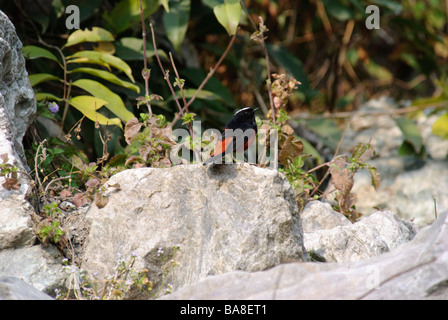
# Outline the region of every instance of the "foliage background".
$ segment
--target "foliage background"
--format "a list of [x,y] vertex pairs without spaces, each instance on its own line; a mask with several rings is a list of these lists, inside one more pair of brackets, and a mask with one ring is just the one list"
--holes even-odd
[[[321,114],[355,110],[361,102],[382,95],[388,95],[398,100],[406,99],[424,107],[434,103],[448,111],[448,88],[446,77],[448,62],[447,0],[414,1],[364,0],[276,0],[244,0],[254,21],[262,17],[268,30],[266,39],[273,74],[285,72],[301,82],[301,86],[290,96],[286,110],[293,119],[300,113]],[[99,27],[106,29],[114,36],[111,42],[85,43],[63,49],[66,56],[82,50],[92,50],[111,53],[128,64],[140,92],[115,84],[107,84],[108,88],[121,97],[127,109],[137,117],[146,110],[138,109],[136,99],[144,93],[144,83],[141,73],[143,67],[142,36],[138,0],[22,0],[8,1],[2,0],[0,6],[13,22],[24,45],[42,46],[39,36],[48,44],[61,48],[73,30],[67,30],[65,7],[73,3],[81,9],[81,29]],[[153,22],[156,38],[165,68],[175,75],[167,58],[172,53],[181,78],[185,79],[185,89],[195,89],[220,57],[231,38],[216,18],[213,8],[223,0],[145,0],[145,21]],[[222,128],[240,106],[260,106],[263,114],[268,114],[269,102],[266,87],[266,59],[261,46],[250,39],[253,29],[246,16],[242,14],[237,38],[230,52],[204,89],[213,94],[202,94],[189,108],[203,124],[203,128]],[[152,111],[171,120],[177,110],[154,55],[148,26],[148,67],[151,71],[149,82],[150,93],[163,97],[164,101],[155,101]],[[79,132],[80,140],[73,140],[76,149],[82,150],[88,160],[93,161],[104,156],[104,141],[92,122],[84,121]],[[44,104],[39,111],[48,117],[66,132],[70,131],[84,115],[71,106],[64,118],[61,111],[54,115],[49,114]],[[122,131],[111,126],[102,126],[103,137],[110,135],[107,141],[107,151],[110,159],[124,152],[125,142]],[[56,62],[44,59],[34,59],[27,62],[29,74],[48,73],[63,79],[64,75]],[[380,7],[380,30],[369,30],[364,26],[367,15],[364,10],[370,3]],[[36,92],[48,92],[60,97],[63,87],[60,81],[49,81],[35,86]],[[438,134],[447,138],[448,122],[446,114],[438,123]],[[36,128],[41,140],[49,136],[48,126],[40,124]],[[123,81],[130,81],[121,70],[102,68],[113,73]],[[71,94],[83,94],[83,89],[73,86]],[[72,74],[73,81],[87,75]],[[324,121],[319,130],[330,127]],[[36,143],[34,134],[29,143]],[[93,74],[86,78],[97,79]],[[165,10],[171,8],[171,15]]]

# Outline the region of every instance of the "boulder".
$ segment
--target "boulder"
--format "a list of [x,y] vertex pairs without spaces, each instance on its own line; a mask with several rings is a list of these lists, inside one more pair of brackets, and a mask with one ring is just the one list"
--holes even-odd
[[[134,266],[136,270],[149,269],[149,277],[156,285],[162,282],[162,265],[173,260],[179,264],[165,281],[177,289],[209,276],[237,270],[253,272],[267,269],[285,262],[302,261],[306,255],[303,246],[301,224],[294,193],[286,178],[277,171],[255,167],[247,164],[205,166],[199,165],[178,166],[164,169],[146,168],[127,170],[114,175],[107,183],[108,188],[105,194],[110,200],[104,208],[91,207],[85,218],[90,225],[90,231],[85,242],[81,268],[101,279],[113,273],[118,256],[125,258],[133,254],[137,256]],[[173,257],[172,246],[180,246],[180,251]]]
[[[22,45],[15,31],[15,27],[4,13],[0,11],[0,155],[7,154],[7,163],[15,166],[24,171],[26,161],[23,149],[22,140],[28,127],[36,113],[36,106],[33,89],[30,84],[25,66],[25,61],[21,51]],[[20,188],[8,190],[1,185],[5,182],[5,177],[0,177],[0,250],[31,245],[36,241],[32,228],[31,214],[32,210],[26,199],[26,195],[30,190],[30,181],[25,175],[19,175]]]
[[22,44],[15,31],[15,27],[4,13],[0,11],[0,154],[7,153],[10,155],[10,159],[20,165],[26,163],[22,141],[26,131],[36,115],[36,105],[34,93],[29,81],[24,58],[22,52]]
[[[6,298],[32,297],[35,293],[26,294],[29,287],[20,282],[12,281],[10,277],[14,276],[33,286],[38,290],[44,291],[50,294],[54,294],[54,289],[62,285],[66,277],[61,268],[61,256],[54,247],[43,248],[39,245],[35,246],[36,238],[33,228],[32,217],[35,213],[33,208],[27,200],[31,183],[25,174],[19,173],[18,182],[13,188],[4,188],[5,177],[0,177],[0,275],[4,281],[1,285],[1,290]],[[36,105],[34,93],[29,81],[22,52],[22,44],[15,31],[15,27],[4,13],[0,11],[0,155],[7,154],[7,163],[16,167],[22,172],[27,170],[26,161],[22,141],[26,131],[36,115]],[[24,294],[15,290],[24,290]],[[6,159],[2,157],[1,164]]]
[[0,251],[0,276],[14,276],[24,281],[38,290],[50,295],[55,295],[55,288],[62,288],[68,275],[62,270],[62,256],[56,248],[52,246],[45,248],[39,244],[31,247],[18,248]]
[[406,242],[410,241],[416,233],[416,231],[412,224],[399,218],[396,214],[391,211],[379,211],[369,216],[361,218],[358,222],[352,223],[343,215],[333,210],[329,204],[322,203],[318,201],[311,201],[304,209],[302,213],[302,217],[304,232],[304,245],[306,249],[310,254],[312,258],[318,261],[333,262],[352,262],[367,259],[391,250]]
[[[446,111],[442,110],[436,113],[429,108],[419,114],[416,118],[416,124],[420,132],[427,156],[424,160],[410,156],[399,156],[398,151],[405,138],[402,132],[394,119],[394,112],[401,107],[390,98],[383,97],[365,102],[354,114],[349,128],[346,132],[339,153],[351,153],[354,147],[359,143],[371,143],[376,151],[376,157],[368,161],[369,164],[376,167],[381,175],[381,182],[379,190],[375,191],[371,185],[370,174],[366,171],[361,171],[355,175],[355,182],[352,191],[357,197],[356,207],[358,211],[366,215],[376,212],[378,208],[393,211],[406,220],[412,220],[418,228],[423,227],[434,221],[436,217],[436,211],[441,212],[448,209],[448,180],[441,177],[448,177],[448,167],[446,161],[448,157],[448,141],[432,134],[432,124]],[[332,188],[331,184],[328,189]]]
[[46,294],[38,290],[24,281],[16,277],[10,276],[0,276],[0,300],[53,300],[53,298]]
[[243,300],[280,299],[432,299],[448,300],[448,211],[444,211],[432,225],[421,230],[412,241],[401,245],[390,252],[362,261],[346,263],[316,263],[308,262],[283,264],[266,271],[252,273],[239,271],[209,277],[194,285],[187,286],[170,295],[165,296],[160,299],[178,299],[188,300],[212,299]]
[[[359,200],[356,205],[357,209],[367,215],[375,212],[377,207],[395,212],[401,217],[407,220],[411,220],[419,228],[426,226],[435,220],[438,213],[448,209],[448,168],[447,161],[434,160],[428,161],[422,166],[418,167],[406,168],[404,164],[406,159],[380,159],[369,162],[378,168],[382,176],[382,181],[379,190],[376,192],[370,184],[370,178],[367,172],[361,172],[355,176],[355,182],[353,190]],[[396,165],[402,168],[389,175],[386,173],[391,171],[394,165]]]

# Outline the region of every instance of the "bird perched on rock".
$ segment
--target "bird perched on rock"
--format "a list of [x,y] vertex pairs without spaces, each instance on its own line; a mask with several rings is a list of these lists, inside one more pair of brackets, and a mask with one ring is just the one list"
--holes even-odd
[[223,157],[227,154],[237,152],[243,152],[248,149],[248,148],[255,139],[257,131],[257,127],[255,119],[255,112],[258,108],[245,107],[237,111],[232,119],[227,123],[222,132],[217,144],[210,157],[202,164],[205,165],[212,163],[222,163]]

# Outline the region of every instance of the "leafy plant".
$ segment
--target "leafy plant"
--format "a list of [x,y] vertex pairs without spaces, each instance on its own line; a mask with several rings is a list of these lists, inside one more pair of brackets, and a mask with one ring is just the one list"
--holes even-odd
[[[85,78],[76,78],[76,74],[87,74],[122,87],[139,92],[139,87],[133,84],[134,80],[131,69],[126,62],[105,51],[89,50],[80,50],[70,55],[64,54],[64,49],[71,49],[83,43],[105,43],[114,41],[112,34],[103,28],[93,27],[92,30],[87,29],[74,31],[68,38],[62,48],[53,48],[60,54],[59,59],[50,51],[41,47],[33,46],[25,46],[22,50],[26,59],[35,59],[42,58],[52,60],[60,66],[64,74],[62,80],[56,75],[44,73],[31,74],[29,78],[32,86],[36,88],[40,84],[50,81],[59,80],[63,85],[63,97],[46,92],[36,92],[36,101],[46,100],[62,102],[66,109],[70,105],[78,110],[89,119],[102,125],[116,125],[121,127],[121,121],[125,122],[133,117],[133,113],[127,110],[122,99],[99,81]],[[121,79],[111,72],[112,68],[124,73],[132,83]],[[71,96],[73,86],[91,94]],[[104,105],[116,118],[110,118],[99,111]],[[94,65],[108,69],[93,68],[86,66],[78,66],[81,64]]]
[[171,294],[172,285],[166,283],[167,279],[170,274],[178,264],[174,259],[176,254],[181,248],[176,244],[172,249],[171,260],[167,261],[168,257],[160,247],[158,253],[162,270],[162,279],[156,292],[153,282],[148,277],[148,270],[135,270],[134,265],[137,255],[134,251],[126,261],[119,253],[116,266],[114,266],[114,275],[106,275],[105,279],[89,280],[85,272],[81,272],[79,277],[75,272],[76,268],[68,264],[68,259],[64,259],[63,264],[63,268],[68,274],[70,281],[69,289],[62,293],[60,289],[56,289],[56,299],[68,299],[73,298],[91,300],[121,300],[125,298],[134,290],[144,294],[149,298],[155,299],[159,297],[164,289],[164,294]]

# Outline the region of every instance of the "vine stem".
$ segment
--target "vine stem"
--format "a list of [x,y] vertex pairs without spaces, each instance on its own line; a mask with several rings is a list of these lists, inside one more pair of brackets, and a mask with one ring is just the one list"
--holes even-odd
[[148,69],[147,66],[147,61],[146,40],[146,29],[144,21],[144,16],[142,4],[141,0],[139,0],[140,9],[141,17],[142,28],[143,50],[143,55],[144,67],[142,71],[142,76],[145,82],[145,92],[146,104],[148,108],[149,113],[152,117],[152,109],[150,104],[147,99],[149,95],[149,78],[150,74]]
[[188,108],[193,102],[196,98],[199,93],[203,88],[208,81],[213,75],[217,69],[223,61],[230,50],[234,42],[236,37],[236,32],[232,37],[226,49],[216,64],[209,72],[198,88],[185,106],[181,109],[179,114],[176,114],[176,115],[173,120],[171,126],[174,126],[175,124],[180,118],[184,111],[188,109]]
[[273,102],[272,89],[272,84],[271,71],[269,54],[267,50],[266,44],[264,40],[264,22],[263,17],[259,16],[260,21],[259,24],[259,29],[248,12],[242,0],[238,0],[245,13],[252,25],[254,29],[259,31],[260,35],[258,38],[262,47],[263,51],[265,55],[266,62],[267,76],[267,87],[271,110],[273,124],[276,125],[275,111],[275,107]]

